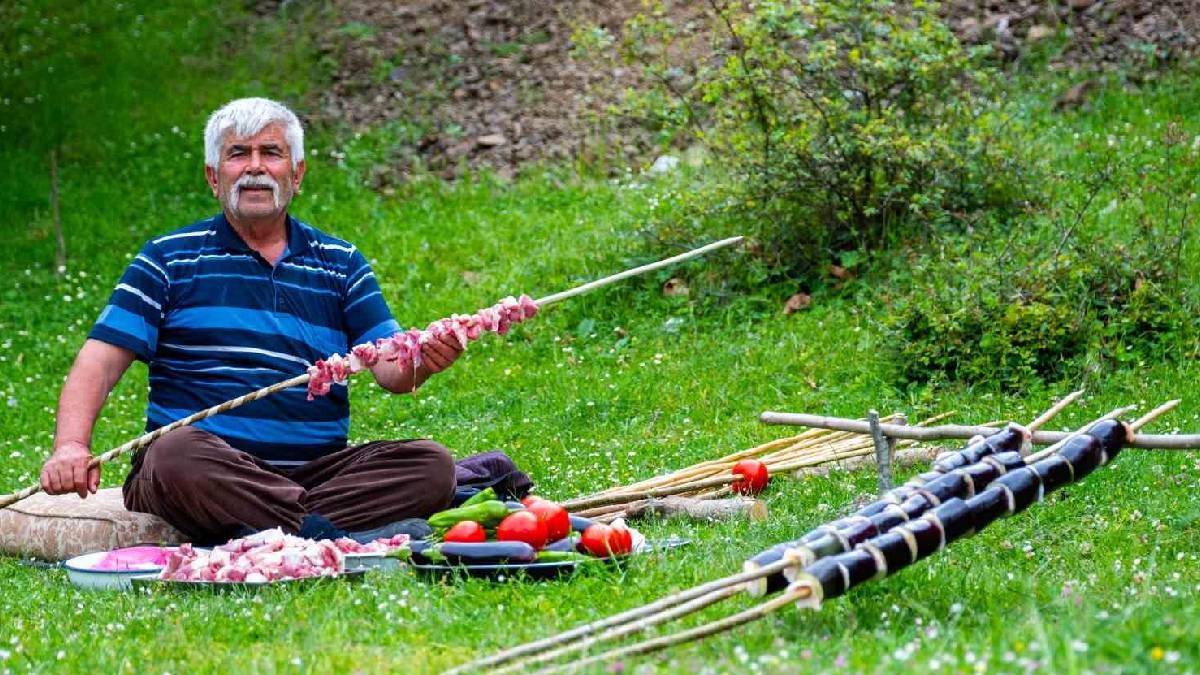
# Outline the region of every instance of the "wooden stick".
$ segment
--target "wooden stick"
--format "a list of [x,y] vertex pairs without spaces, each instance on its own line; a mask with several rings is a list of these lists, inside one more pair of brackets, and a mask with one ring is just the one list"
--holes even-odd
[[1069,394],[1027,425],[1027,428],[1031,431],[1035,431],[1055,417],[1059,413],[1083,394],[1083,390],[1076,390]]
[[[517,670],[525,670],[532,664],[545,662],[567,654],[585,650],[596,643],[619,638],[634,633],[640,632],[659,624],[696,612],[739,593],[741,588],[734,586],[729,586],[659,613],[647,616],[609,629],[605,632],[572,642],[551,650],[540,653],[510,664],[493,672],[499,675]],[[551,672],[554,667],[546,669]]]
[[629,519],[634,519],[655,516],[663,518],[681,518],[701,520],[729,520],[744,518],[754,521],[765,521],[768,515],[766,504],[758,500],[738,497],[721,499],[700,499],[676,496],[669,496],[662,499],[646,499],[619,505],[599,507],[574,514],[593,519],[602,516],[618,514]]
[[[983,426],[949,425],[927,427],[881,424],[882,433],[899,438],[922,441],[958,439],[968,439],[976,435],[988,436],[997,433],[1000,429]],[[869,434],[869,429],[865,423],[845,418],[828,417],[794,413],[764,412],[760,417],[761,421],[768,424],[780,424],[829,428]],[[1145,449],[1188,450],[1200,449],[1200,434],[1141,434],[1128,447]],[[1068,437],[1071,433],[1039,430],[1033,433],[1033,443],[1041,445],[1056,443]]]
[[879,413],[872,408],[868,414],[868,425],[874,444],[878,489],[880,496],[892,488],[892,476],[888,446],[880,429]]
[[1150,411],[1130,424],[1131,429],[1135,432],[1158,417],[1169,412],[1175,408],[1181,403],[1181,399],[1174,399],[1163,404]]
[[[308,384],[310,376],[306,373],[230,400],[171,423],[92,459],[89,463],[89,468],[109,461],[127,452],[147,445],[169,431],[235,408],[247,403],[295,386]],[[535,301],[540,308],[561,301],[642,273],[659,269],[675,263],[697,257],[715,249],[731,245],[741,240],[740,236],[719,241],[682,254],[615,274]],[[0,508],[6,507],[39,492],[41,488],[40,484],[35,484],[14,493],[0,496]]]
[[538,672],[545,673],[561,671],[573,672],[591,665],[610,661],[627,656],[648,654],[676,645],[725,632],[739,626],[761,618],[774,611],[809,597],[811,593],[808,588],[804,587],[793,590],[790,586],[787,591],[772,599],[732,615],[691,629],[630,645],[556,667],[552,667]]
[[634,268],[597,280],[589,282],[569,290],[550,295],[536,301],[539,307],[579,295],[633,276],[656,270],[703,255],[712,251],[741,242],[745,237],[736,236],[714,242],[702,247],[668,258]]
[[1026,457],[1026,465],[1032,464],[1044,458],[1053,454],[1070,439],[1083,433],[1092,425],[1105,420],[1114,419],[1134,408],[1134,405],[1117,408],[1073,431],[1065,434],[1062,439],[1046,448],[1031,454]]
[[739,573],[708,582],[670,595],[653,602],[538,640],[520,645],[451,669],[444,675],[458,675],[505,663],[519,657],[551,648],[610,627],[623,624],[728,587],[739,587],[743,584],[781,571],[795,563],[788,560],[781,560],[752,571]]

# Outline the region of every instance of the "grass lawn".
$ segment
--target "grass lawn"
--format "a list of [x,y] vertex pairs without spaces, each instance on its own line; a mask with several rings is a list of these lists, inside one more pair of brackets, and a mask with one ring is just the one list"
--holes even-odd
[[[861,416],[871,407],[919,416],[956,409],[958,421],[1028,420],[1075,384],[1034,385],[1020,395],[960,387],[901,390],[891,385],[878,320],[888,308],[860,306],[824,293],[802,314],[757,313],[761,298],[736,298],[725,311],[696,314],[684,299],[661,297],[656,280],[632,282],[562,304],[503,339],[487,338],[415,396],[390,396],[362,380],[353,386],[353,439],[429,436],[463,455],[491,448],[505,449],[536,479],[538,492],[561,499],[642,478],[791,433],[756,422],[763,409]],[[867,585],[815,613],[787,610],[734,632],[626,665],[661,670],[1044,671],[1195,670],[1200,662],[1200,551],[1200,454],[1128,451],[1110,468],[890,579]],[[694,540],[688,548],[548,583],[430,583],[405,573],[371,575],[364,584],[224,596],[84,593],[69,586],[64,575],[0,556],[0,671],[435,671],[737,570],[746,556],[848,511],[852,501],[873,491],[874,476],[863,472],[775,483],[765,496],[772,514],[766,524],[644,524],[648,536],[680,535]],[[207,107],[256,85],[220,89],[221,71],[201,69],[194,86],[208,93],[167,102],[133,127],[110,126],[110,145],[68,157],[62,168],[63,222],[70,260],[66,274],[55,275],[43,153],[27,139],[0,135],[0,227],[7,242],[0,258],[0,361],[7,374],[0,386],[0,493],[33,482],[51,444],[57,393],[73,357],[128,259],[146,238],[216,210],[202,182],[199,133]],[[481,177],[451,187],[420,182],[385,200],[360,187],[356,167],[370,158],[327,137],[314,138],[309,178],[293,213],[358,245],[371,258],[399,322],[418,325],[451,312],[471,311],[511,292],[541,296],[649,259],[638,231],[687,182],[584,179],[553,170],[509,184]],[[1069,409],[1052,426],[1070,428],[1125,402],[1148,408],[1171,396],[1184,399],[1181,409],[1149,430],[1200,429],[1196,405],[1200,366],[1185,358],[1176,363],[1134,363],[1091,379],[1085,405]],[[1195,88],[1152,95],[1108,94],[1094,112],[1063,119],[1043,139],[1048,154],[1069,154],[1073,134],[1102,135],[1128,122],[1124,134],[1153,134]],[[107,449],[135,437],[143,426],[145,367],[137,364],[116,389],[97,426],[94,448]],[[106,467],[102,484],[120,485],[128,464]],[[750,604],[738,598],[692,622]],[[239,60],[234,81],[248,83]],[[722,265],[719,255],[696,265]]]

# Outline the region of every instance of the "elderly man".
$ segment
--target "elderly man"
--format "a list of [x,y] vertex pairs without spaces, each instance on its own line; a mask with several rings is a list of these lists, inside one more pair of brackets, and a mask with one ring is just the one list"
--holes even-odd
[[[305,174],[302,126],[292,111],[272,100],[253,98],[232,101],[211,115],[205,130],[205,174],[222,213],[148,241],[126,270],[77,357],[61,392],[53,453],[41,472],[41,487],[50,494],[96,492],[100,468],[88,469],[92,428],[107,395],[135,358],[149,364],[148,431],[247,392],[293,377],[319,358],[399,331],[368,262],[357,248],[287,214]],[[336,385],[330,395],[307,402],[304,386],[282,392],[168,433],[134,456],[123,490],[127,508],[159,515],[198,542],[218,542],[245,531],[276,527],[314,538],[349,536],[363,541],[404,531],[409,518],[422,518],[448,506],[455,491],[454,463],[446,449],[428,440],[382,441],[346,448],[349,417],[348,388]],[[457,359],[463,348],[452,335],[424,345],[420,367],[406,368],[382,360],[371,370],[377,382],[390,392],[410,392]]]

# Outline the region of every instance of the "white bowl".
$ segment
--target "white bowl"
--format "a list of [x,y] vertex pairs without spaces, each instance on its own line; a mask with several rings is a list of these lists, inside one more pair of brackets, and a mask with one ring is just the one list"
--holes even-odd
[[92,590],[130,590],[132,577],[154,574],[162,570],[164,566],[150,565],[131,570],[96,570],[92,568],[100,562],[109,552],[103,551],[81,555],[67,560],[63,564],[68,574],[68,578],[72,584],[80,588]]

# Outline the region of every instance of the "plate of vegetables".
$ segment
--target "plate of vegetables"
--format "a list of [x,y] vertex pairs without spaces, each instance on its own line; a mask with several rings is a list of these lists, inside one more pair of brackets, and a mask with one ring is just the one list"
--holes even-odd
[[462,574],[475,577],[498,578],[522,575],[532,579],[554,578],[573,571],[580,565],[616,559],[635,552],[644,546],[644,538],[634,530],[619,522],[608,525],[571,515],[560,505],[536,496],[527,497],[519,503],[499,501],[492,489],[485,489],[458,507],[434,515],[428,520],[435,533],[428,541],[412,543],[411,567],[418,572],[441,577]]

